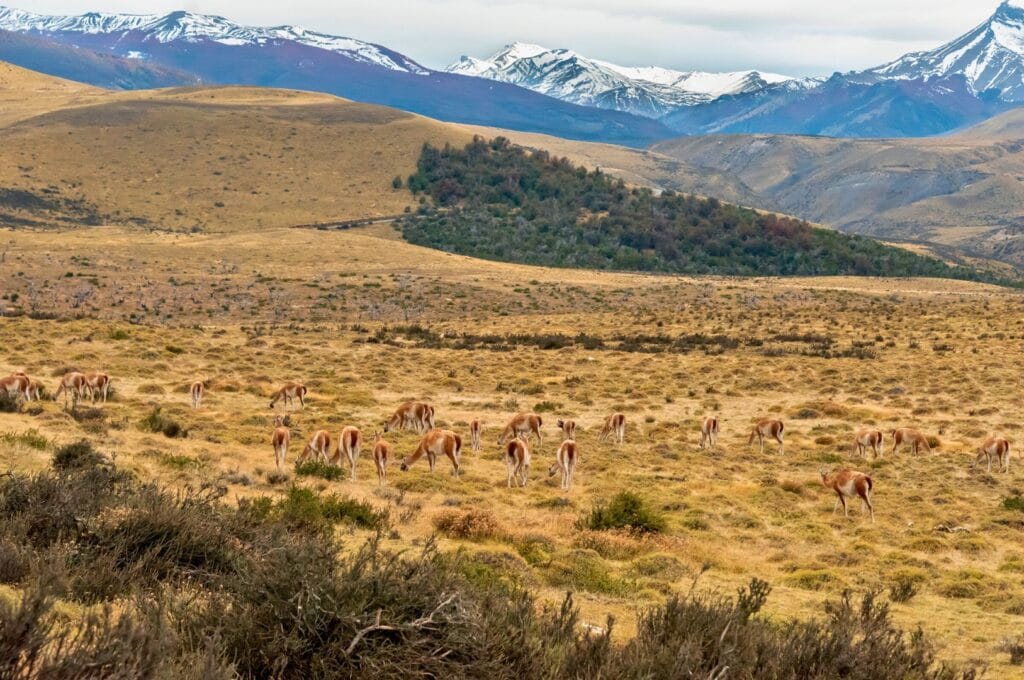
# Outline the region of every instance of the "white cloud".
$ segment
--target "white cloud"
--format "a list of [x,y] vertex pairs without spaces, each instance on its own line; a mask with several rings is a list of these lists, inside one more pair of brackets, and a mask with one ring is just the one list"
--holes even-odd
[[851,2],[832,0],[473,0],[292,0],[286,4],[232,0],[53,0],[22,0],[24,9],[50,13],[79,13],[87,11],[162,12],[180,9],[224,15],[238,22],[253,24],[289,23],[384,44],[429,66],[440,67],[465,53],[483,57],[506,43],[518,40],[574,49],[586,55],[624,64],[724,70],[753,68],[796,75],[818,75],[873,66],[914,50],[931,48],[969,30],[993,12],[997,4],[971,0],[862,0]]

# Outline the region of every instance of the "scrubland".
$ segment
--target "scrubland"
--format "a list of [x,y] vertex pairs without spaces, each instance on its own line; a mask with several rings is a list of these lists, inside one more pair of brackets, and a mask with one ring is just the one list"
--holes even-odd
[[[994,678],[1021,674],[1006,651],[1024,615],[1022,466],[1015,453],[1009,475],[970,468],[977,443],[995,433],[1019,442],[1024,305],[1018,293],[989,286],[951,281],[844,279],[695,279],[547,269],[478,261],[404,245],[385,226],[343,232],[291,229],[232,236],[148,234],[109,228],[64,233],[4,231],[0,286],[9,318],[0,319],[0,374],[23,369],[52,389],[65,369],[104,370],[112,376],[113,398],[105,405],[80,404],[75,414],[48,400],[0,416],[0,464],[16,472],[42,471],[59,446],[85,438],[137,476],[173,491],[210,484],[225,488],[224,503],[286,496],[293,485],[346,496],[388,512],[393,526],[381,539],[390,550],[417,550],[434,536],[441,551],[462,551],[479,577],[514,581],[556,605],[571,590],[584,622],[602,627],[612,614],[619,642],[636,633],[636,613],[692,589],[734,591],[758,576],[774,587],[764,611],[772,618],[811,617],[846,591],[880,591],[900,625],[925,629],[945,661],[986,665]],[[422,461],[405,473],[392,460],[388,488],[378,488],[366,443],[355,482],[297,474],[291,464],[312,431],[355,425],[368,437],[396,405],[409,398],[430,400],[441,424],[464,435],[463,478],[450,477],[445,460],[431,475]],[[543,415],[545,441],[535,449],[528,487],[508,490],[496,435],[512,413],[533,410]],[[579,519],[623,490],[634,492],[665,524],[654,533],[590,530]],[[311,393],[305,409],[291,411],[292,446],[285,477],[274,474],[269,397],[276,385],[292,379],[304,381]],[[933,441],[932,455],[897,454],[864,461],[853,454],[852,433],[862,425],[886,430],[906,425],[918,426]],[[834,497],[818,483],[819,470],[846,466],[872,474],[877,521],[873,525],[854,502],[848,519],[832,512]],[[558,442],[557,417],[577,419],[582,457],[571,493],[546,475]],[[746,445],[751,423],[766,415],[786,421],[786,455]],[[622,447],[596,441],[602,418],[616,409],[628,415],[626,442]],[[718,414],[723,428],[717,449],[699,450],[699,422],[707,414]],[[355,551],[374,530],[344,523],[338,530],[344,550]],[[194,379],[205,380],[209,391],[200,411],[189,409],[187,388]],[[483,451],[468,451],[468,421],[484,420]],[[388,434],[400,458],[415,448],[416,434]]]

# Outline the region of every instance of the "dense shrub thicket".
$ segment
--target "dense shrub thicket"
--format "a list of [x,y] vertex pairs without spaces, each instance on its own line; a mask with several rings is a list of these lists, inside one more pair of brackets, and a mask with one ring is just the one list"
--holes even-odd
[[[616,644],[611,621],[605,633],[584,631],[570,596],[560,607],[539,608],[529,594],[465,555],[442,555],[429,544],[419,555],[398,555],[382,547],[386,515],[366,513],[360,505],[293,489],[283,500],[255,500],[229,508],[216,488],[173,494],[139,482],[83,443],[66,450],[52,470],[31,476],[9,475],[0,478],[0,582],[17,588],[15,600],[0,598],[0,678],[311,678],[358,677],[535,678],[902,678],[972,678],[974,674],[937,665],[931,646],[920,632],[908,634],[892,626],[887,607],[870,595],[857,602],[847,596],[828,606],[822,618],[803,622],[774,622],[759,614],[770,589],[757,579],[732,598],[705,594],[680,595],[640,616],[636,639]],[[381,529],[356,551],[342,551],[330,523],[349,520]],[[82,608],[55,608],[56,599],[96,605]]]
[[500,137],[488,142],[478,137],[464,148],[423,146],[416,173],[408,179],[408,188],[433,200],[402,222],[404,237],[412,243],[483,258],[548,266],[726,275],[824,275],[927,276],[961,278],[990,278],[985,274],[966,267],[956,267],[869,239],[810,226],[805,222],[673,192],[656,195],[649,189],[633,189],[598,170],[590,171],[542,151],[529,152]]

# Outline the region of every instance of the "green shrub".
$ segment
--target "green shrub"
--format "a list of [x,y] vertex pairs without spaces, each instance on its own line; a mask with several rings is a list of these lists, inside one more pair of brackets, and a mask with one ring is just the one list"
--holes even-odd
[[1003,508],[1009,510],[1013,510],[1021,512],[1024,512],[1024,496],[1018,495],[1014,495],[1003,499],[1002,504]]
[[89,440],[82,440],[58,448],[53,457],[51,463],[54,469],[62,471],[93,467],[106,461],[105,456],[95,450]]
[[296,475],[316,477],[331,481],[335,481],[347,478],[348,474],[344,469],[339,466],[335,466],[315,460],[308,460],[300,464],[296,464],[295,469]]
[[157,433],[161,433],[168,438],[187,437],[187,430],[178,422],[172,418],[162,413],[160,406],[154,406],[152,410],[144,417],[140,424],[142,430]]
[[21,433],[11,432],[6,432],[0,435],[0,441],[11,445],[18,444],[37,450],[46,450],[50,445],[50,440],[41,434],[35,429],[29,429]]
[[613,529],[628,529],[641,533],[657,533],[665,530],[667,523],[663,515],[652,508],[635,493],[624,491],[615,495],[609,502],[596,504],[589,513],[581,517],[577,523],[577,528],[597,531]]
[[292,485],[288,490],[286,496],[275,503],[271,511],[272,515],[294,528],[313,530],[328,530],[334,523],[347,522],[363,528],[379,528],[387,525],[387,513],[378,511],[368,504],[335,494],[320,494],[311,489]]

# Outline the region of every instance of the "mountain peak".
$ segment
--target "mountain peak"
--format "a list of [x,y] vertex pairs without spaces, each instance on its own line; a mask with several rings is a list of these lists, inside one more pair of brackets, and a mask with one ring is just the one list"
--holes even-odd
[[725,94],[755,91],[773,84],[792,80],[784,76],[748,71],[732,73],[683,72],[659,67],[627,67],[587,57],[567,48],[549,48],[527,42],[515,42],[506,45],[487,59],[464,56],[447,68],[448,72],[487,78],[520,86],[576,104],[619,110],[650,117],[658,117],[678,107],[705,103]]
[[115,34],[141,35],[143,41],[165,43],[181,40],[188,42],[207,40],[228,45],[258,45],[270,41],[289,41],[346,55],[355,61],[425,76],[430,71],[410,59],[374,44],[345,37],[316,33],[294,26],[256,27],[237,24],[221,16],[200,14],[178,9],[163,15],[107,14],[92,12],[74,16],[46,15],[0,6],[0,30],[28,33],[49,34],[81,33],[94,35]]
[[1009,102],[1024,102],[1024,0],[1005,0],[988,20],[961,36],[933,50],[911,53],[891,62],[867,71],[860,75],[877,79],[911,80],[946,77],[961,74],[966,78],[971,90],[978,94],[987,93]]

